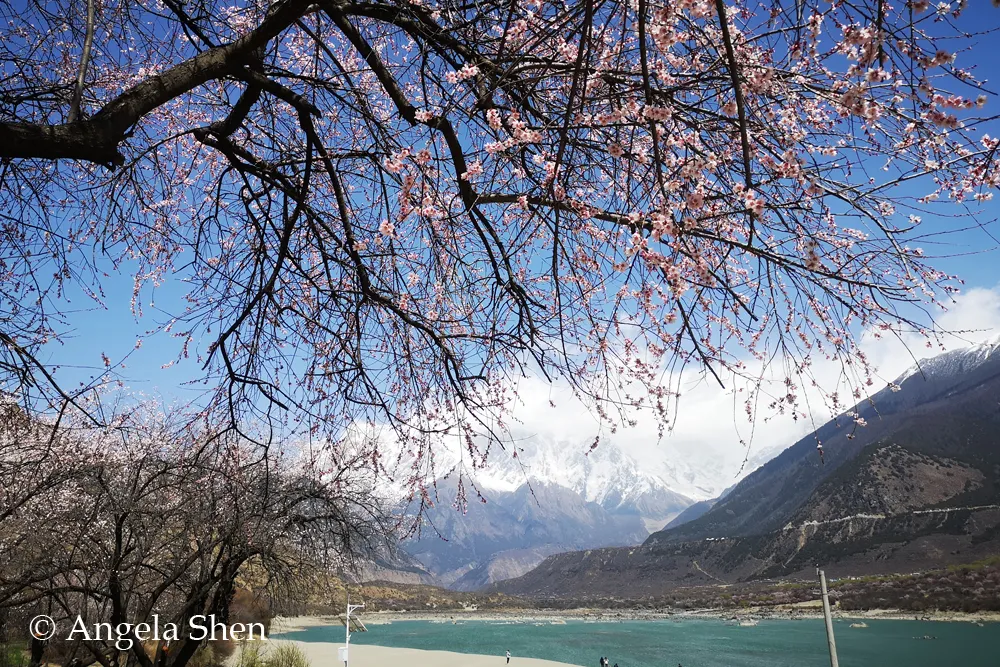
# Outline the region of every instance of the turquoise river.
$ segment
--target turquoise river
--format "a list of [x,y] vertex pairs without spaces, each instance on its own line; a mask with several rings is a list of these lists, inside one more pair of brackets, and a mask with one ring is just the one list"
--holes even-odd
[[[502,655],[508,648],[513,655],[548,659],[589,667],[596,667],[602,654],[621,667],[789,667],[822,667],[830,664],[822,620],[764,620],[754,627],[743,627],[713,619],[686,619],[682,620],[605,622],[568,621],[564,624],[467,620],[458,622],[396,621],[385,624],[369,624],[369,632],[352,634],[351,643],[493,655]],[[1000,624],[885,620],[867,622],[867,628],[850,628],[851,621],[839,620],[834,623],[840,667],[1000,667]],[[282,638],[302,641],[343,643],[344,627],[321,626],[282,635]]]

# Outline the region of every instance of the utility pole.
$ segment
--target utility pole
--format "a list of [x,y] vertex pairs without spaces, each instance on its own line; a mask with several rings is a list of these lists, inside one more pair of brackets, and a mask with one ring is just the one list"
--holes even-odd
[[346,615],[345,624],[346,631],[345,646],[343,652],[343,660],[345,667],[349,667],[349,645],[351,633],[350,628],[350,620],[352,611],[366,607],[364,603],[357,605],[350,605],[349,592],[347,595]]
[[822,602],[829,650],[831,667],[839,667],[830,606],[828,595],[827,585],[824,571],[817,566],[817,575],[820,577]]

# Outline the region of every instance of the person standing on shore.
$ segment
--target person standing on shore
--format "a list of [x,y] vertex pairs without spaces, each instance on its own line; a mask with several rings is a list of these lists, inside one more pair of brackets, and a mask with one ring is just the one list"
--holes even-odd
[[509,664],[510,662],[511,654],[509,650],[507,650],[506,653],[506,663]]

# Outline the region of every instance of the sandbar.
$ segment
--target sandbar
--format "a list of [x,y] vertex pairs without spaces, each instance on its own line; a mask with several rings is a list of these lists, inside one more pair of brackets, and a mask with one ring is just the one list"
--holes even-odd
[[[476,655],[442,651],[385,647],[355,644],[350,645],[350,667],[506,667],[506,659],[504,655]],[[273,647],[283,644],[293,644],[300,648],[310,662],[311,667],[344,667],[338,659],[338,648],[343,644],[322,642],[306,642],[278,639],[272,639],[267,642],[268,647]],[[511,658],[510,667],[579,667],[572,664],[532,658],[515,656]]]

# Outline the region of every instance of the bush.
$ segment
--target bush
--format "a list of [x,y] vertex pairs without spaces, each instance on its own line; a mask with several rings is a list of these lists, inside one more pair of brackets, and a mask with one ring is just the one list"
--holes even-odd
[[27,667],[29,660],[27,653],[22,646],[15,644],[0,644],[0,667]]
[[246,641],[240,643],[235,660],[231,667],[310,667],[310,663],[302,650],[293,644],[282,643],[272,644],[264,651],[262,643],[254,641]]
[[261,652],[261,645],[257,642],[242,642],[232,667],[264,667],[264,661]]
[[266,656],[264,663],[264,667],[310,667],[310,663],[302,650],[298,647],[292,644],[280,644],[272,649]]
[[219,663],[212,644],[206,643],[199,647],[189,661],[187,667],[215,667]]

